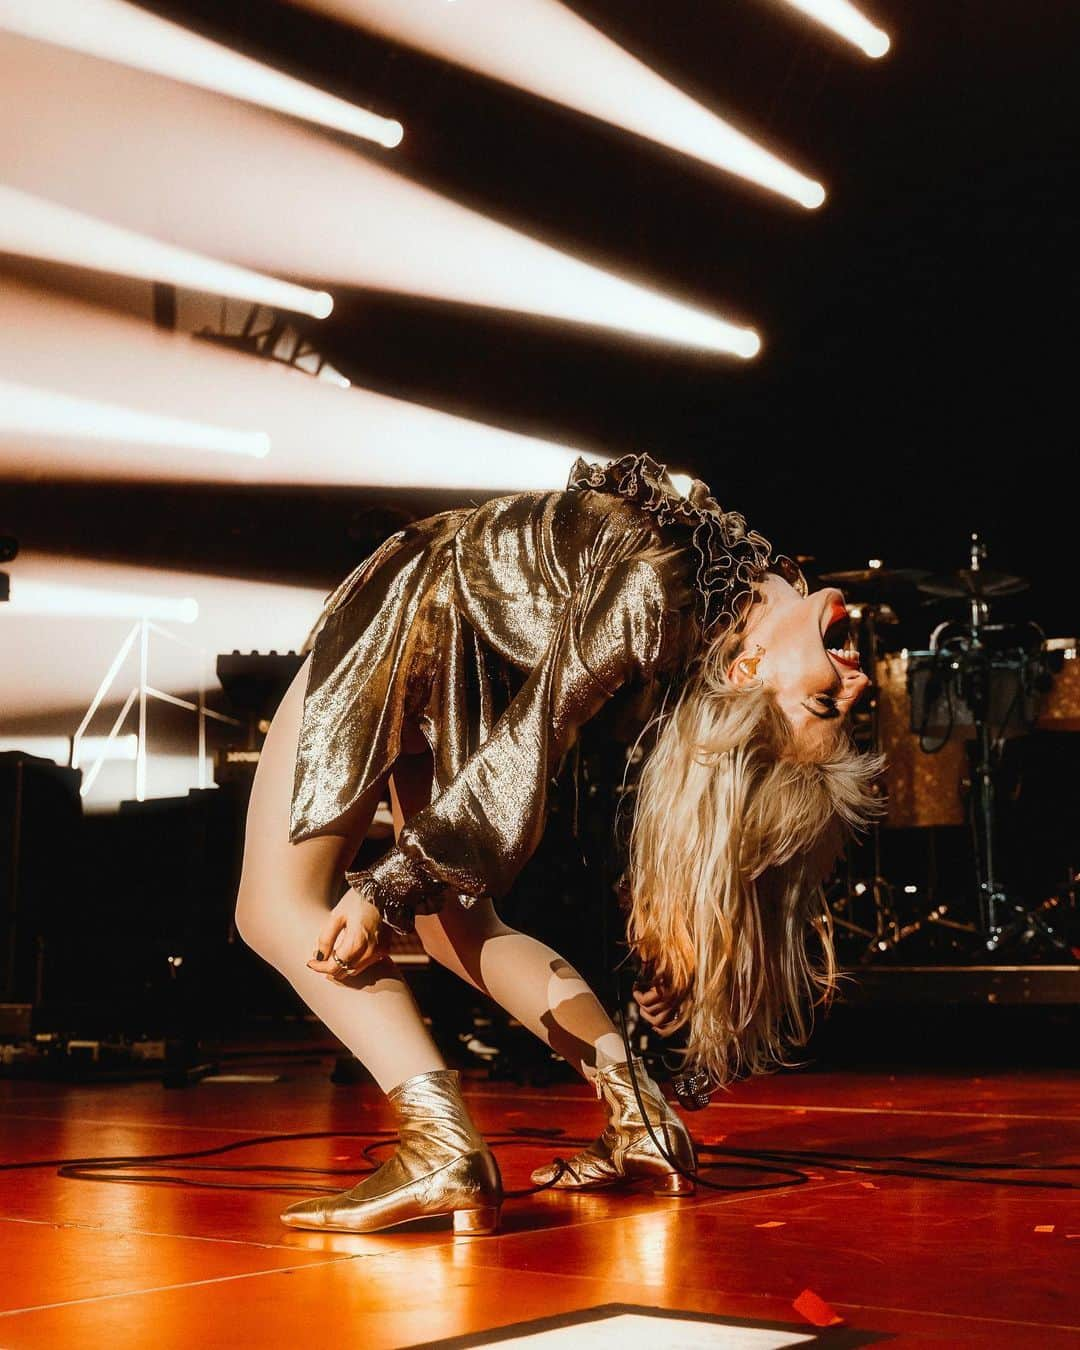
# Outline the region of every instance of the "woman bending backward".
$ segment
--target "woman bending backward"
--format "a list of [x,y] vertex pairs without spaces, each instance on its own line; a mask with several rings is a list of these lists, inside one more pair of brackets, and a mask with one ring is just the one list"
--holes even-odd
[[[809,592],[799,570],[733,512],[724,512],[699,479],[683,497],[659,463],[641,453],[596,466],[577,460],[565,491],[517,493],[417,521],[389,538],[329,595],[303,647],[306,659],[271,723],[253,785],[235,922],[244,940],[285,975],[312,1009],[370,1070],[396,1114],[401,1143],[393,1157],[346,1192],[291,1204],[281,1216],[289,1226],[367,1232],[431,1214],[452,1214],[457,1233],[496,1232],[503,1195],[498,1169],[385,946],[387,930],[416,931],[429,954],[502,1005],[591,1081],[608,1119],[601,1136],[566,1165],[537,1168],[533,1179],[565,1190],[649,1178],[659,1194],[691,1194],[694,1151],[684,1124],[636,1058],[639,1104],[619,1032],[576,969],[545,944],[504,924],[494,908],[536,848],[547,820],[547,785],[584,723],[616,698],[655,736],[637,782],[625,882],[628,941],[652,976],[652,988],[635,994],[645,1019],[665,1034],[686,1027],[685,1064],[719,1083],[784,1062],[787,1048],[805,1043],[813,1004],[828,998],[837,972],[821,883],[848,832],[880,810],[871,785],[881,763],[853,748],[847,716],[868,682],[847,642],[847,613],[839,590]],[[370,867],[348,871],[385,789],[394,809],[397,843]]]

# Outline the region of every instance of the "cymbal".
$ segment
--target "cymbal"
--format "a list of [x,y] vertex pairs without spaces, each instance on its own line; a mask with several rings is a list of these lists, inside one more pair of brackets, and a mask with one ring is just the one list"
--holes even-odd
[[991,570],[963,568],[951,573],[944,573],[932,575],[917,583],[918,589],[926,594],[944,598],[973,598],[978,599],[1013,595],[1025,590],[1031,585],[1027,579]]
[[848,605],[849,610],[859,611],[859,618],[872,611],[874,622],[878,625],[895,625],[899,623],[900,619],[894,608],[888,602],[873,603],[864,600]]
[[820,580],[846,589],[868,591],[876,595],[891,590],[901,590],[917,584],[930,575],[928,569],[904,568],[900,569],[868,567],[821,574]]

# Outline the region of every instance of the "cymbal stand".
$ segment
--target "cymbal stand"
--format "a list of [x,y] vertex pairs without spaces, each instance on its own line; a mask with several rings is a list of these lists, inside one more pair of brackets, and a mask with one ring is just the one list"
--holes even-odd
[[[871,876],[850,878],[844,892],[830,904],[835,926],[867,940],[859,959],[863,965],[882,952],[897,945],[910,931],[900,927],[894,907],[894,887],[882,874],[880,822],[876,817],[869,828],[872,854]],[[878,652],[877,621],[878,608],[868,603],[851,607],[859,647],[864,653],[865,668],[875,672]],[[880,747],[879,687],[873,675],[867,693],[869,704],[869,749],[876,753]],[[872,904],[873,928],[857,923],[854,917],[855,903],[867,897]]]
[[[988,617],[988,601],[976,592],[970,596],[970,624],[966,648],[960,659],[961,693],[970,706],[976,735],[972,760],[974,851],[981,937],[986,950],[994,953],[1006,942],[1015,939],[1028,943],[1040,934],[1059,949],[1067,949],[1068,943],[1041,912],[1030,910],[1008,895],[996,872],[994,755],[990,722],[990,652],[983,640],[983,630]],[[970,556],[972,575],[980,571],[987,551],[977,535],[972,536]]]

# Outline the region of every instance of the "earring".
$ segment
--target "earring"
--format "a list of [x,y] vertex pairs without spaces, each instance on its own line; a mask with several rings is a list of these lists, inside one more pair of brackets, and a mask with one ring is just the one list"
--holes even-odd
[[751,679],[756,678],[759,664],[761,659],[764,654],[765,649],[759,645],[757,645],[753,656],[740,658],[736,663],[744,674]]

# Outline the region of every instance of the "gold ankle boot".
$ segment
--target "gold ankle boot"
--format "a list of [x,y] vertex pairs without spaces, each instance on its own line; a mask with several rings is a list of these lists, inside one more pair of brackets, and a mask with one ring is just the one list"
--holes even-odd
[[374,1231],[411,1220],[452,1213],[454,1233],[477,1235],[497,1232],[503,1192],[498,1165],[472,1121],[461,1095],[458,1070],[440,1069],[410,1077],[387,1094],[398,1118],[400,1144],[394,1156],[346,1192],[293,1203],[280,1214],[283,1224],[308,1229],[360,1232]]
[[[655,1193],[677,1196],[694,1195],[695,1183],[672,1168],[653,1143],[637,1103],[628,1063],[617,1063],[598,1071],[595,1079],[596,1095],[604,1100],[608,1109],[608,1124],[597,1140],[568,1161],[569,1169],[554,1183],[553,1189],[583,1189],[609,1185],[619,1181],[652,1178]],[[684,1124],[648,1074],[643,1061],[637,1055],[632,1059],[641,1096],[654,1132],[668,1154],[689,1172],[695,1169],[695,1155],[692,1140]],[[559,1169],[553,1162],[532,1171],[531,1178],[537,1186],[551,1181]]]

